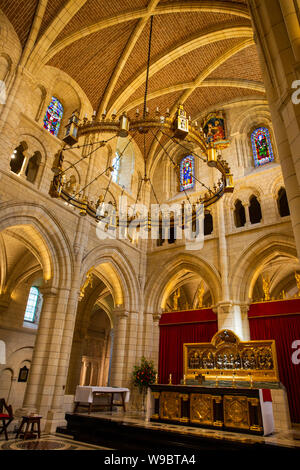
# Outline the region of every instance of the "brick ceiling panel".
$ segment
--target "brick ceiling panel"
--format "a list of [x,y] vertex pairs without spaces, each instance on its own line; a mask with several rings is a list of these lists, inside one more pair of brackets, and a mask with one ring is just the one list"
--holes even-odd
[[238,53],[223,64],[210,75],[209,78],[222,78],[241,79],[259,81],[263,81],[261,69],[259,59],[255,45],[249,47]]
[[51,61],[47,64],[56,67],[64,71],[68,74],[80,85],[87,95],[96,110],[106,86],[132,31],[136,23],[134,20],[121,25],[117,29],[113,27],[97,32],[77,41],[64,49],[51,59]]
[[[169,64],[150,78],[149,81],[148,91],[149,93],[175,85],[184,83],[193,82],[209,65],[226,51],[232,48],[241,42],[242,38],[230,39],[209,44],[184,55]],[[132,102],[143,96],[145,86],[143,85],[137,89],[125,104],[125,107]]]
[[[56,39],[58,41],[84,27],[104,19],[130,11],[142,8],[148,5],[148,0],[110,0],[106,1],[100,0],[88,0],[85,4],[65,27]],[[116,29],[118,29],[117,25]]]
[[[153,61],[157,58],[165,54],[168,50],[172,49],[183,42],[200,35],[210,28],[217,27],[221,30],[224,25],[241,25],[250,26],[250,22],[233,15],[210,13],[194,13],[168,14],[154,16],[153,23],[151,50],[151,60]],[[146,67],[148,50],[149,34],[149,30],[150,20],[139,38],[120,76],[115,88],[116,95],[120,89],[129,82],[133,75],[133,71],[137,70],[137,63],[140,70]]]
[[0,7],[7,17],[12,24],[20,40],[22,47],[24,48],[27,39],[30,31],[37,5],[38,5],[38,0],[18,0],[20,1],[12,0],[1,0]]
[[236,99],[246,99],[250,97],[258,96],[265,97],[264,93],[260,93],[252,90],[242,88],[228,87],[202,87],[195,90],[192,95],[188,98],[185,104],[185,108],[187,113],[191,115],[193,119],[197,117],[198,114],[214,106],[218,109],[218,105],[229,102]]
[[38,36],[38,38],[40,38],[46,30],[48,28],[55,17],[65,5],[65,0],[51,0],[51,1],[47,3],[46,11],[45,12],[41,25]]

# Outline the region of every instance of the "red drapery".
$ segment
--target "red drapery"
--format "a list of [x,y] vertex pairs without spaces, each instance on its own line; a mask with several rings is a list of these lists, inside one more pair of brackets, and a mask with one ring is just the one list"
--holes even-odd
[[160,338],[159,361],[159,383],[168,383],[169,374],[172,374],[172,384],[179,384],[183,376],[183,343],[189,343],[210,342],[212,338],[217,331],[217,320],[216,316],[211,309],[203,310],[167,313],[163,314],[160,321]]
[[248,313],[250,329],[251,340],[255,340],[274,339],[276,343],[277,356],[280,379],[287,389],[291,418],[292,422],[296,423],[300,423],[300,364],[293,364],[292,359],[292,354],[296,351],[292,347],[293,342],[300,339],[300,315],[296,313],[300,312],[300,300],[294,299],[285,301],[256,304],[251,305]]

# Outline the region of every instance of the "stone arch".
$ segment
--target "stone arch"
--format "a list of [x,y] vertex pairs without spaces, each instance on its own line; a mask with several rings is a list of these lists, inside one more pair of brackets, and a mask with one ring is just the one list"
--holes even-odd
[[255,241],[243,251],[234,265],[231,273],[229,283],[232,287],[232,296],[233,300],[239,303],[250,302],[255,283],[263,267],[268,261],[273,259],[277,255],[283,255],[288,257],[297,259],[297,254],[295,244],[293,238],[287,235],[280,233],[277,234],[271,233]]
[[116,283],[117,291],[116,295],[116,289],[113,296],[115,305],[116,307],[119,301],[118,299],[122,300],[123,308],[127,311],[137,312],[141,302],[140,287],[134,271],[134,269],[127,257],[118,249],[112,246],[103,246],[92,249],[83,260],[81,274],[83,281],[87,272],[92,266],[96,267],[100,265],[105,278],[113,276]]
[[30,243],[34,246],[38,245],[39,257],[43,269],[44,281],[55,287],[63,286],[69,289],[71,282],[73,261],[69,241],[59,224],[50,212],[40,206],[33,204],[10,203],[0,208],[0,230],[17,228],[19,237],[30,248]]
[[11,57],[7,54],[2,52],[0,55],[0,80],[1,80],[6,83],[8,82],[12,69],[12,61]]
[[190,255],[177,255],[176,257],[171,259],[164,267],[164,271],[159,266],[148,280],[145,295],[145,301],[146,311],[154,313],[159,313],[162,309],[162,305],[166,296],[166,290],[168,283],[179,271],[184,270],[195,272],[201,276],[209,287],[211,292],[212,302],[215,305],[221,297],[221,283],[220,276],[215,267],[201,258]]
[[226,200],[226,205],[231,209],[229,210],[234,210],[235,202],[239,199],[242,203],[243,205],[247,205],[249,204],[249,200],[251,196],[255,196],[261,204],[263,197],[265,193],[262,188],[258,185],[257,184],[254,186],[240,186],[238,185],[235,189],[232,195]]

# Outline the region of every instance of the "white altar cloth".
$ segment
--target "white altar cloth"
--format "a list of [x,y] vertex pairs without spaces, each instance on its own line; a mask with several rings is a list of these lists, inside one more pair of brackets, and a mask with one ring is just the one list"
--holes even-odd
[[130,391],[128,388],[108,387],[86,386],[77,386],[76,391],[75,397],[74,401],[82,403],[96,403],[93,399],[93,392],[104,393],[113,393],[116,400],[121,400],[120,392],[125,392],[125,402],[128,402],[130,397]]
[[273,406],[272,401],[266,400],[264,399],[263,394],[263,390],[260,389],[259,392],[260,401],[262,417],[264,433],[264,437],[270,435],[274,433],[274,423]]

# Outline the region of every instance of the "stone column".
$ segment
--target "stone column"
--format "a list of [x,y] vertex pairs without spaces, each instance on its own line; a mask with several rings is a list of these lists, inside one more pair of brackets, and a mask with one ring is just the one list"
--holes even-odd
[[110,340],[109,355],[109,359],[108,374],[107,385],[110,386],[111,384],[111,372],[112,360],[114,341],[114,328],[112,328],[110,332]]
[[115,314],[116,324],[114,330],[115,330],[114,337],[114,343],[112,355],[111,370],[111,376],[110,385],[119,387],[123,385],[124,381],[124,372],[126,361],[126,335],[127,327],[128,313],[121,309],[116,309]]
[[219,258],[221,278],[222,288],[222,298],[225,302],[229,300],[228,269],[228,254],[226,236],[225,226],[224,209],[224,204],[222,199],[218,201],[217,208],[218,226],[219,248]]
[[247,313],[250,306],[244,305],[239,305],[232,302],[220,302],[214,310],[218,317],[218,330],[231,329],[242,341],[246,341],[250,340],[250,334],[248,317]]
[[[37,412],[39,408],[39,403],[41,399],[43,386],[47,364],[49,364],[49,336],[53,326],[53,318],[55,314],[57,305],[57,289],[53,288],[45,288],[41,290],[43,297],[43,303],[35,345],[33,353],[32,361],[28,380],[24,398],[22,410],[19,411],[23,413]],[[45,395],[48,396],[49,392]]]
[[131,377],[133,370],[133,368],[139,358],[137,354],[138,326],[139,314],[134,312],[131,312],[128,317],[127,326],[127,335],[125,348],[126,348],[127,363],[126,368],[126,373],[125,371],[126,376],[124,377],[127,382],[128,387],[130,385]]
[[250,11],[255,32],[255,37],[262,65],[266,92],[269,104],[276,141],[291,214],[291,218],[298,254],[300,256],[300,191],[299,187],[300,181],[300,104],[292,100],[292,95],[296,91],[293,87],[294,82],[299,79],[299,22],[293,2],[287,2],[283,0],[248,0]]
[[159,356],[159,346],[160,334],[159,323],[161,315],[161,314],[157,313],[159,314],[153,314],[153,341],[152,356],[153,360],[156,370],[158,370]]

